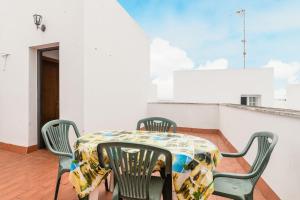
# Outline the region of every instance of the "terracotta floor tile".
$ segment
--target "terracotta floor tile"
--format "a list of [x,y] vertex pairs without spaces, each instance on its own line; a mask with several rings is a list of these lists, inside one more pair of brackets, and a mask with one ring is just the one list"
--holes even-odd
[[[54,196],[54,190],[57,173],[57,158],[45,150],[39,150],[27,155],[22,155],[6,151],[0,150],[0,164],[1,168],[0,181],[0,200],[52,200]],[[68,180],[68,174],[65,174],[62,178],[59,196],[59,200],[74,200],[78,199],[76,194],[72,186]],[[217,169],[218,171],[235,172],[242,172],[244,171],[236,159],[223,158]],[[205,138],[217,145],[222,151],[228,151],[224,141],[218,135],[212,134],[191,133],[187,133]],[[112,193],[106,192],[102,184],[100,191],[100,199],[106,200],[112,198]],[[263,196],[259,190],[255,190],[255,200],[265,200]],[[225,198],[215,196],[211,196],[208,200],[224,200]],[[177,199],[173,194],[173,200]]]

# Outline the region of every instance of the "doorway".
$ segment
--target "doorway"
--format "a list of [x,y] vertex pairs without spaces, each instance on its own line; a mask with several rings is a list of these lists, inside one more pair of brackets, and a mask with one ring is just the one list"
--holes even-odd
[[38,50],[37,59],[37,71],[38,75],[37,78],[38,84],[37,82],[38,90],[37,96],[38,108],[38,132],[37,130],[38,136],[38,148],[45,148],[45,144],[43,138],[41,134],[41,129],[44,124],[50,121],[55,119],[59,119],[59,47],[54,47],[52,48]]

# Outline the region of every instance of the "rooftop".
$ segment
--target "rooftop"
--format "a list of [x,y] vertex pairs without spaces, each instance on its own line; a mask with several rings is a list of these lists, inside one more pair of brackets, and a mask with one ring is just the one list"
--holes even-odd
[[[6,194],[3,200],[17,200],[40,199],[42,200],[53,199],[57,170],[57,158],[45,150],[39,150],[29,154],[23,155],[2,150],[0,150],[0,164],[2,167],[2,174],[0,180],[0,187],[1,191],[6,191]],[[78,200],[76,193],[68,179],[68,174],[64,174],[62,180],[59,195],[59,200]],[[208,133],[205,131],[199,133],[185,132],[185,134],[190,134],[202,137],[208,139],[219,147],[221,151],[230,151],[231,149],[219,134]],[[240,164],[237,159],[231,159],[223,158],[217,170],[231,172],[245,172],[245,169]],[[110,198],[112,194],[105,191],[103,184],[101,184],[100,199],[106,199]],[[255,190],[254,196],[255,200],[265,200],[266,198],[262,194],[258,187]],[[211,196],[209,200],[221,200],[221,197]]]
[[265,113],[277,115],[284,116],[299,118],[300,118],[300,110],[291,109],[279,108],[272,107],[252,106],[247,106],[238,104],[220,103],[206,103],[190,102],[186,102],[168,101],[161,101],[157,102],[150,102],[150,104],[173,104],[200,105],[217,105],[215,106],[221,105],[229,107],[247,110],[252,111]]

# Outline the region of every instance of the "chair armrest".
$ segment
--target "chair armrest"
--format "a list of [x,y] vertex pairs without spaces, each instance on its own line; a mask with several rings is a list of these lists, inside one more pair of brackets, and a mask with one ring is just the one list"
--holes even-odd
[[235,153],[229,153],[221,152],[221,154],[224,158],[225,157],[235,158],[244,156],[244,153],[243,152],[239,153],[241,152]]
[[223,152],[221,153],[223,157],[229,157],[233,158],[242,157],[246,155],[250,148],[255,138],[255,137],[252,136],[245,147],[244,148],[241,152],[233,153],[223,153]]
[[51,151],[51,152],[58,156],[63,156],[71,158],[73,158],[73,155],[70,153],[61,152],[53,150],[48,149]]
[[246,174],[230,173],[215,173],[213,178],[215,179],[218,178],[223,177],[228,178],[243,179],[249,179],[254,177],[255,175],[255,173]]
[[141,121],[140,119],[137,123],[136,131],[137,130],[141,130],[142,119]]

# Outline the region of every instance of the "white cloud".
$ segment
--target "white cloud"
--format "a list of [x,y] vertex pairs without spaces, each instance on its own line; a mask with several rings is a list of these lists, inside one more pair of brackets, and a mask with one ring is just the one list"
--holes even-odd
[[[209,61],[196,67],[192,59],[188,57],[187,53],[182,49],[175,46],[171,45],[169,41],[160,38],[156,38],[152,41],[151,48],[151,75],[153,83],[157,85],[157,93],[159,99],[171,99],[173,96],[173,71],[182,70],[205,70],[222,69],[226,69],[230,66],[228,60],[224,58],[220,58],[215,60]],[[294,83],[299,83],[300,73],[300,62],[291,62],[287,63],[280,60],[273,59],[263,66],[265,68],[274,68],[274,77],[276,81],[281,81],[285,82],[289,84]],[[275,98],[285,98],[286,94],[286,90],[281,87],[275,91]]]
[[192,69],[194,66],[193,61],[187,56],[185,51],[181,49],[171,45],[167,40],[164,40],[160,38],[156,38],[152,41],[151,48],[151,75],[153,79],[165,80],[169,79],[172,74],[174,70],[188,69]]
[[217,59],[213,61],[207,61],[206,63],[195,68],[194,62],[189,58],[184,50],[177,47],[171,45],[169,41],[159,38],[155,38],[151,44],[151,74],[152,82],[157,85],[158,94],[158,98],[163,99],[171,99],[173,96],[173,71],[182,70],[188,70],[197,69],[201,70],[220,69],[224,69],[228,68],[228,61],[223,58]]
[[223,58],[219,58],[221,59],[217,59],[213,61],[208,61],[203,65],[198,66],[197,69],[204,70],[221,69],[227,69],[229,67],[229,63],[228,60],[227,60]]
[[177,70],[188,69],[193,69],[194,65],[192,60],[188,57],[185,51],[170,44],[169,41],[159,38],[155,38],[151,44],[151,77],[153,80],[152,82],[157,85],[157,95],[159,99],[171,99],[173,96],[173,78],[172,80],[173,71]]
[[280,80],[286,81],[289,83],[295,83],[299,82],[300,70],[300,63],[298,62],[294,62],[286,63],[279,60],[271,60],[263,67],[268,68],[273,68],[274,70],[274,75],[275,79]]

